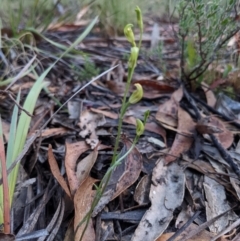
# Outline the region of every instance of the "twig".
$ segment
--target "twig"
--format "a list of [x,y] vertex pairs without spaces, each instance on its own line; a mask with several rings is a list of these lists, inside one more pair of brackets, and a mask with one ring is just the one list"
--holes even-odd
[[210,137],[213,143],[217,148],[224,160],[226,160],[231,167],[233,171],[237,174],[238,177],[240,177],[240,171],[239,167],[235,163],[232,158],[228,153],[222,146],[218,141],[216,137],[212,134],[209,134]]
[[236,126],[234,127],[240,128],[240,123],[237,122],[233,119],[221,113],[214,108],[210,106],[206,103],[200,99],[193,95],[189,93],[189,94],[191,97],[192,98],[196,101],[202,105],[212,113],[217,115],[219,116],[226,121],[231,122],[231,125]]
[[167,241],[174,241],[187,227],[200,215],[201,211],[197,211],[185,224],[170,237]]
[[4,90],[0,90],[0,92],[7,94],[9,97],[14,103],[15,104],[16,104],[19,109],[24,112],[30,117],[33,117],[33,115],[32,115],[20,105],[19,105],[13,97],[10,91]]
[[190,231],[188,235],[182,240],[180,241],[187,241],[191,238],[193,237],[207,228],[213,223],[221,217],[228,213],[230,211],[237,206],[235,205],[234,207],[226,211],[219,215],[204,223],[199,226],[197,230],[193,229],[195,230]]
[[[215,54],[226,42],[240,30],[240,27],[238,27],[230,33],[219,43],[217,45],[213,51],[213,53],[209,60],[210,61],[204,62],[206,61],[201,61],[201,63],[192,70],[188,76],[188,78],[190,81],[194,81],[195,80],[204,73],[212,62],[213,62]],[[191,76],[195,73],[197,73],[196,76],[195,76],[191,78]],[[204,68],[201,70],[202,66]]]

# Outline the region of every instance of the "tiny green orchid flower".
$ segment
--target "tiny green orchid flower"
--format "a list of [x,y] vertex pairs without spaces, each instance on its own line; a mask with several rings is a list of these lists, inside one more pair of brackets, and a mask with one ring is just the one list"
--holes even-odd
[[143,23],[141,9],[137,6],[135,10],[137,16],[137,20],[139,28],[140,28],[141,32],[143,32]]
[[139,48],[137,47],[132,47],[131,50],[130,58],[129,59],[128,66],[130,69],[134,69],[136,67],[137,63],[138,56],[139,52]]
[[137,136],[141,136],[144,132],[145,127],[143,123],[140,119],[136,119],[136,132]]
[[134,47],[136,46],[134,34],[132,30],[133,25],[131,24],[127,24],[124,29],[124,33],[127,39],[132,45]]
[[142,99],[143,95],[143,90],[142,85],[139,84],[139,83],[135,83],[137,84],[134,84],[136,88],[136,89],[132,94],[129,99],[129,103],[132,104],[134,104],[138,102]]

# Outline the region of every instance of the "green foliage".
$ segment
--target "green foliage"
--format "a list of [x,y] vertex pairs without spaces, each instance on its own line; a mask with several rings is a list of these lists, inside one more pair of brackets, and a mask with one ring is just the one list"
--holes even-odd
[[[9,140],[7,150],[7,168],[9,168],[16,159],[23,149],[27,136],[31,120],[31,117],[24,112],[21,113],[18,120],[18,108],[19,107],[15,106],[12,117],[10,129]],[[76,39],[72,45],[66,48],[59,58],[57,58],[55,62],[50,65],[48,69],[47,69],[39,76],[38,76],[36,81],[28,94],[24,103],[23,108],[25,110],[32,115],[35,107],[35,105],[41,90],[48,84],[45,80],[46,76],[59,60],[75,48],[86,36],[92,29],[98,20],[97,16],[89,25],[81,35]],[[17,178],[19,167],[19,162],[13,169],[10,173],[8,177],[9,189],[9,196],[10,204],[12,204],[13,196]],[[2,185],[0,185],[0,225],[3,221],[3,196]],[[20,99],[20,92],[16,101],[18,103]],[[1,166],[0,168],[0,179],[1,177]]]
[[[66,22],[69,21],[73,21],[76,15],[80,8],[80,1],[76,0],[62,0],[58,1],[48,0],[1,0],[1,6],[0,13],[5,27],[11,27],[15,37],[20,29],[33,28],[37,29],[41,31],[45,30],[50,24],[62,21]],[[62,4],[63,1],[64,7],[64,13],[59,13],[58,8],[58,3]]]
[[236,25],[234,9],[239,1],[235,0],[228,1],[222,0],[214,0],[210,1],[204,0],[180,0],[177,6],[179,17],[179,29],[178,33],[181,49],[181,76],[183,80],[188,81],[196,80],[198,78],[205,72],[209,65],[211,63],[217,58],[217,54],[219,54],[230,38],[238,31],[239,27]]
[[82,81],[88,80],[95,76],[99,75],[100,71],[100,69],[96,67],[95,63],[90,60],[90,59],[86,57],[84,63],[83,68],[79,74],[79,80]]

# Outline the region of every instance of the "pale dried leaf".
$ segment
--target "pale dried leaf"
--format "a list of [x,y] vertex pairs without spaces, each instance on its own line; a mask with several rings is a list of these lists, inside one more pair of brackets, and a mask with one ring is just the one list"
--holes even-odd
[[201,85],[204,91],[206,96],[207,102],[208,105],[214,108],[216,104],[217,100],[213,92],[206,83],[202,82],[202,84]]
[[91,147],[93,149],[97,146],[99,142],[98,137],[96,133],[96,128],[99,126],[101,126],[106,123],[106,121],[104,115],[100,114],[96,114],[88,110],[86,110],[82,112],[80,117],[80,121],[78,124],[81,129],[79,135],[84,138],[88,136],[90,137],[86,138],[86,141]]
[[[226,200],[226,194],[223,186],[218,183],[214,180],[206,176],[204,178],[204,184],[203,182],[206,197],[207,201],[206,202],[206,211],[207,219],[208,221],[220,214],[230,209],[230,207],[227,201]],[[237,217],[236,214],[232,211],[227,214],[221,217],[212,224],[209,228],[211,232],[216,233],[220,232],[226,228],[228,226],[230,222],[236,220]]]
[[148,241],[152,241],[158,238],[166,229],[173,217],[173,213],[176,208],[180,206],[183,200],[184,196],[185,179],[183,169],[176,163],[172,163],[166,166],[164,164],[164,159],[160,159],[153,171],[152,182],[150,193],[151,206],[147,212],[145,213],[134,234],[132,241],[137,241],[141,240]]

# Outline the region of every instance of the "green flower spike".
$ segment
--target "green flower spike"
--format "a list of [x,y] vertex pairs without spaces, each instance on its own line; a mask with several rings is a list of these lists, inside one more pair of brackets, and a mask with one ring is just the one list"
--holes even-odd
[[132,47],[131,50],[130,58],[129,59],[128,66],[130,69],[134,69],[136,66],[139,52],[139,48],[137,47]]
[[132,45],[134,47],[136,46],[134,34],[132,30],[133,25],[131,24],[127,24],[124,29],[124,32],[125,36],[127,39]]
[[134,104],[138,102],[142,99],[143,95],[143,89],[141,85],[137,83],[135,84],[134,84],[136,88],[136,89],[132,94],[129,99],[129,103],[132,104]]
[[136,132],[137,136],[141,136],[143,133],[145,128],[143,123],[140,119],[136,119]]

